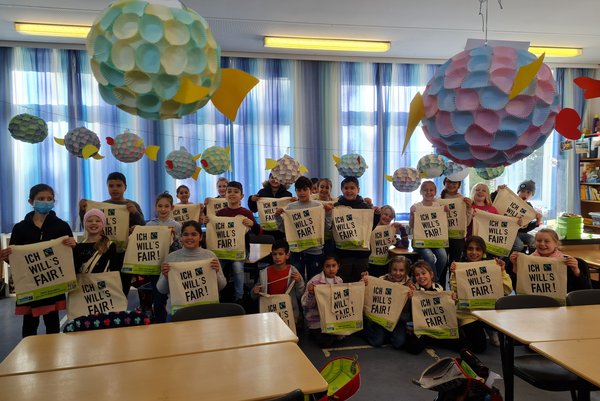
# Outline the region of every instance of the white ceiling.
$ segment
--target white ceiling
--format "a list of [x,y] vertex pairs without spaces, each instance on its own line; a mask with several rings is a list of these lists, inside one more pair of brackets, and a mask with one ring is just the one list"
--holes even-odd
[[[184,0],[185,4],[194,9],[207,20],[224,53],[258,53],[294,58],[332,58],[333,54],[310,51],[293,51],[296,55],[292,57],[290,51],[266,49],[262,46],[262,38],[266,35],[353,38],[390,41],[393,47],[389,52],[370,55],[341,53],[335,54],[346,57],[360,56],[375,59],[387,58],[411,60],[417,59],[444,60],[463,50],[467,38],[485,39],[479,9],[479,0],[216,0]],[[600,0],[502,0],[502,10],[496,0],[489,0],[488,35],[489,40],[528,41],[532,44],[547,46],[570,46],[583,48],[583,56],[567,59],[547,59],[548,62],[594,65],[600,64]],[[13,26],[13,21],[42,22],[69,24],[91,24],[95,18],[112,1],[104,0],[0,0],[0,42],[53,42],[83,44],[83,40],[44,38],[26,36],[16,33]]]

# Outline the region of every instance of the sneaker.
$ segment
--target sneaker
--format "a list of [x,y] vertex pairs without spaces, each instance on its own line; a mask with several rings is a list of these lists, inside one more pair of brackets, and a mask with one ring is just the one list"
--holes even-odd
[[498,333],[494,331],[488,331],[489,341],[492,346],[499,347],[500,345],[499,336],[498,338]]

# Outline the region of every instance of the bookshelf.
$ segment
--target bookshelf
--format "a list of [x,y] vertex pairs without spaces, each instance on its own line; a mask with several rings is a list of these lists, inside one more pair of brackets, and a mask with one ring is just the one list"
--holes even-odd
[[600,212],[600,158],[581,157],[579,161],[579,181],[581,206],[581,214],[584,219],[584,226],[587,230],[585,231],[600,232],[600,226],[592,224],[592,219],[589,213],[592,212]]

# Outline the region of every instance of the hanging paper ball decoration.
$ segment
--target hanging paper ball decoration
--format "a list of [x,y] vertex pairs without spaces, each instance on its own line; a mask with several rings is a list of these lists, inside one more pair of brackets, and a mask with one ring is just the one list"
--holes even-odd
[[122,162],[129,163],[138,161],[146,154],[151,160],[156,160],[157,153],[159,148],[158,146],[150,146],[146,147],[142,138],[139,136],[127,130],[124,133],[117,135],[114,139],[110,137],[107,138],[107,142],[111,147],[111,152],[116,159]]
[[[106,102],[134,115],[149,119],[177,118],[195,111],[204,106],[215,92],[221,82],[220,50],[205,19],[189,8],[182,5],[179,9],[142,1],[119,1],[112,4],[101,13],[94,22],[88,35],[86,45],[90,60],[92,73],[98,82],[101,95]],[[194,100],[187,99],[183,89],[191,86],[196,93]]]
[[285,155],[276,161],[272,159],[267,159],[267,169],[271,167],[271,175],[275,178],[283,185],[288,186],[294,183],[299,176],[304,172],[307,171],[306,167],[300,165],[300,163],[288,155]]
[[485,180],[491,180],[500,176],[503,174],[505,169],[503,165],[498,167],[482,168],[476,168],[475,170],[477,175],[480,177]]
[[412,192],[419,188],[421,181],[421,177],[419,172],[414,168],[400,168],[396,170],[391,178],[392,183],[395,189],[401,192]]
[[83,151],[86,146],[92,146],[95,148],[95,152],[90,155],[91,157],[99,151],[101,144],[100,140],[97,134],[84,127],[78,127],[69,131],[64,138],[64,145],[69,153],[81,158],[84,158]]
[[417,164],[417,170],[421,175],[422,178],[433,178],[441,176],[445,172],[447,160],[441,155],[430,154],[422,157]]
[[448,161],[446,167],[446,171],[444,175],[450,180],[457,182],[464,180],[469,174],[469,167],[462,165],[456,163],[452,161]]
[[186,179],[192,177],[197,178],[200,171],[200,169],[196,164],[197,157],[195,157],[187,151],[186,147],[182,147],[178,150],[176,150],[169,153],[166,158],[166,170],[169,175],[176,179]]
[[24,113],[13,117],[9,123],[8,129],[14,139],[29,143],[38,143],[43,141],[48,135],[48,127],[45,121],[40,118],[39,117]]
[[230,167],[230,147],[213,146],[206,149],[202,154],[200,162],[203,169],[208,173],[214,175],[220,174],[226,172]]
[[493,167],[511,164],[529,155],[543,144],[553,129],[556,115],[559,109],[559,101],[555,82],[549,67],[543,64],[533,79],[523,91],[510,101],[509,96],[519,68],[535,61],[537,57],[525,50],[502,46],[494,47],[486,46],[463,51],[444,63],[436,72],[428,84],[423,94],[424,116],[422,120],[424,133],[439,153],[460,164],[472,167]]
[[358,154],[353,153],[344,155],[340,158],[334,157],[335,162],[336,160],[336,166],[339,173],[341,175],[345,178],[350,177],[361,177],[364,173],[368,167],[365,160],[362,156]]

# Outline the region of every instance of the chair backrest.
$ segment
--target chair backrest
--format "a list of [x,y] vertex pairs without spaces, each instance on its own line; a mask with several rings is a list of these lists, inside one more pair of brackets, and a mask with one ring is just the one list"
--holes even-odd
[[558,300],[550,297],[539,295],[513,295],[511,296],[505,296],[498,299],[495,305],[495,309],[499,310],[504,309],[521,309],[530,308],[553,307],[557,307],[561,306]]
[[567,294],[566,301],[567,306],[593,305],[600,304],[600,289],[583,289],[570,292]]
[[260,235],[249,234],[248,241],[248,243],[269,244],[273,244],[275,241],[275,237],[271,235],[266,234]]
[[245,311],[241,305],[233,303],[221,303],[217,304],[206,304],[187,307],[177,310],[173,316],[173,322],[203,319],[233,316],[244,315]]
[[282,396],[270,399],[267,401],[304,401],[304,395],[300,389],[296,389]]
[[592,289],[590,274],[589,267],[588,263],[584,260],[580,258],[576,257],[581,277],[581,282],[577,284],[581,288],[576,288],[566,289],[570,292],[583,289]]

